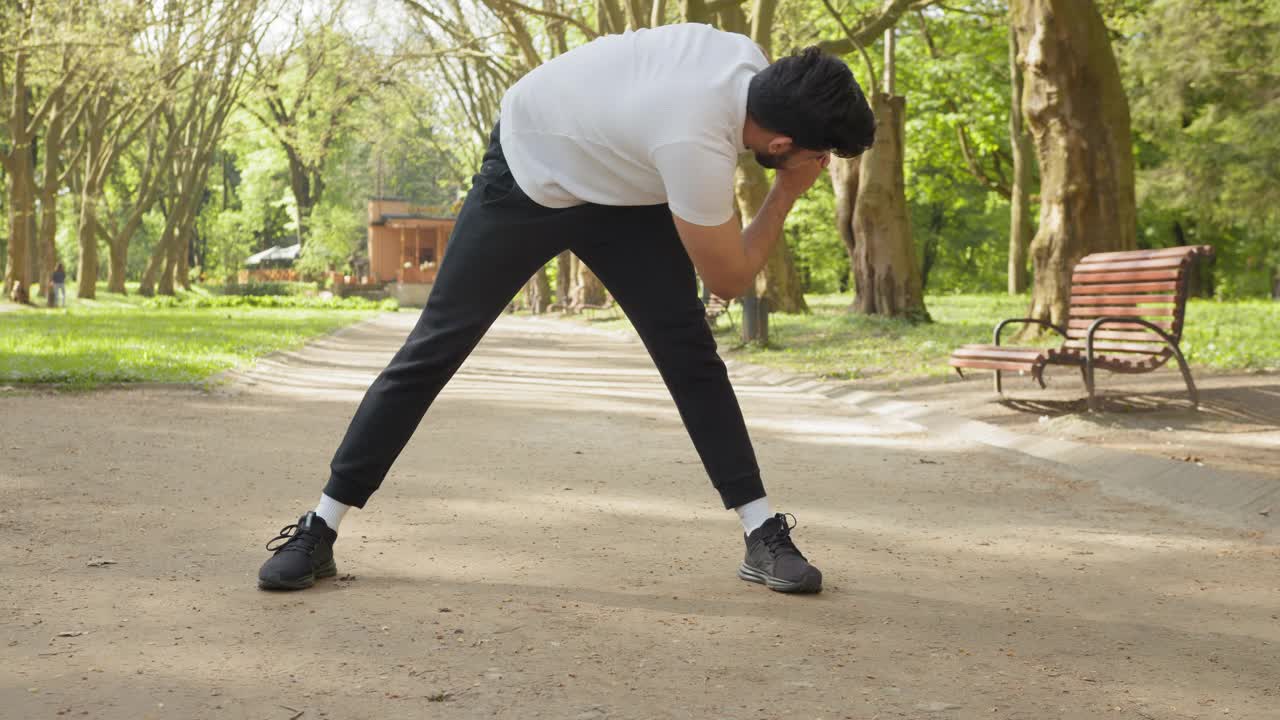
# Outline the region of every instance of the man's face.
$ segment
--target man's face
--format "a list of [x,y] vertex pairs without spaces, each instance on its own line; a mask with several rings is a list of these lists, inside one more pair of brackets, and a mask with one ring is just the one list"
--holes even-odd
[[755,159],[762,167],[775,170],[792,168],[807,162],[819,160],[829,153],[791,147],[786,150],[772,154],[758,150],[754,152]]

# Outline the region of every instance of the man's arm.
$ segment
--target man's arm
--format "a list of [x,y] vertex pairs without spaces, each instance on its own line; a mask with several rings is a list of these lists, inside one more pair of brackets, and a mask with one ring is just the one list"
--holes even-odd
[[829,161],[829,156],[817,160],[806,161],[795,167],[777,171],[774,183],[763,205],[748,227],[742,230],[736,216],[720,226],[697,225],[674,215],[675,226],[690,258],[710,291],[723,298],[735,298],[744,294],[767,261],[770,253],[781,237],[785,219],[798,197],[808,190]]

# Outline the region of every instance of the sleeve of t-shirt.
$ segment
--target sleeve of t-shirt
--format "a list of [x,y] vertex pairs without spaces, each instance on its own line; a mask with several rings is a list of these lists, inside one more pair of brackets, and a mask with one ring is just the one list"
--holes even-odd
[[653,151],[652,159],[665,187],[671,212],[683,220],[697,225],[718,226],[727,222],[734,216],[734,177],[736,158],[705,147],[695,142],[676,142],[661,146]]

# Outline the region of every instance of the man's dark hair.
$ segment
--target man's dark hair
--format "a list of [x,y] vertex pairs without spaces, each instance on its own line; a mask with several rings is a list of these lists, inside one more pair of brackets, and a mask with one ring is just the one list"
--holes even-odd
[[749,86],[747,111],[757,124],[768,130],[789,136],[797,147],[819,151],[830,150],[840,157],[850,158],[858,156],[870,147],[874,139],[876,121],[863,92],[845,63],[814,45],[773,63],[752,78]]

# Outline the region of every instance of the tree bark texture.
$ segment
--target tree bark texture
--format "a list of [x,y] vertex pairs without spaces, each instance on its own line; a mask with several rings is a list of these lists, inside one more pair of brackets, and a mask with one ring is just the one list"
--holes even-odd
[[605,304],[606,294],[603,284],[587,265],[575,256],[573,256],[573,281],[572,307],[574,311],[580,311],[587,306],[600,306]]
[[551,289],[545,266],[539,268],[526,285],[526,302],[531,312],[536,315],[545,313],[550,301]]
[[1059,324],[1067,322],[1071,270],[1081,257],[1092,252],[1136,249],[1136,208],[1129,107],[1106,28],[1094,2],[1082,0],[1016,0],[1010,9],[1024,81],[1021,109],[1034,140],[1041,172],[1040,225],[1030,247],[1034,270],[1032,302],[1029,316]]
[[1009,295],[1018,295],[1027,289],[1028,280],[1027,265],[1027,254],[1034,231],[1030,200],[1032,192],[1034,143],[1025,126],[1022,111],[1023,75],[1017,60],[1018,51],[1017,36],[1011,25],[1009,35],[1010,74],[1011,78],[1010,138],[1013,167],[1013,179],[1010,201],[1010,230],[1007,287]]
[[928,319],[923,299],[921,269],[915,250],[906,203],[903,169],[903,139],[906,103],[904,97],[875,93],[872,98],[872,107],[878,123],[875,141],[871,148],[862,156],[853,215],[853,235],[856,241],[853,263],[856,287],[855,308],[863,313]]
[[835,207],[835,225],[850,259],[850,289],[856,288],[856,280],[853,276],[857,243],[853,222],[859,185],[861,162],[861,158],[849,159],[833,157],[828,170],[833,184]]
[[566,250],[558,255],[556,260],[557,266],[556,298],[556,302],[562,309],[567,309],[570,303],[572,282],[572,261],[570,251]]

